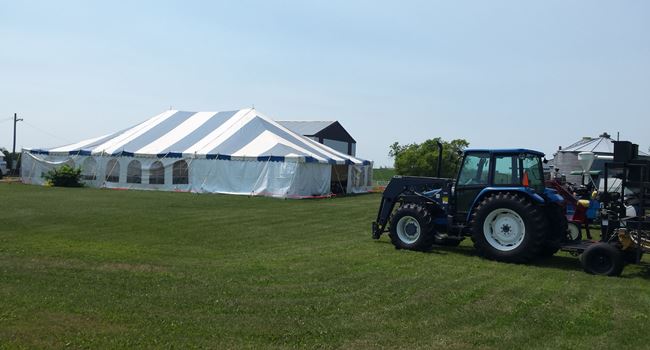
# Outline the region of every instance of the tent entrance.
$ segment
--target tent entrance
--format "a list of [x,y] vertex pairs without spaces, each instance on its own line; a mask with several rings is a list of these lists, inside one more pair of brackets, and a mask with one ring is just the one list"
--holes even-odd
[[333,194],[347,194],[348,174],[348,165],[331,165],[331,185],[330,187]]

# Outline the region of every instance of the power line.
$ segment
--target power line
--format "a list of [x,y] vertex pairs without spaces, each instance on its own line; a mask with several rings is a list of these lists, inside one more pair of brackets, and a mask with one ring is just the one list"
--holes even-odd
[[49,136],[57,139],[62,141],[66,143],[72,143],[72,142],[66,139],[64,139],[47,131],[43,130],[39,128],[34,125],[23,120],[22,122],[26,125],[27,125],[36,130]]

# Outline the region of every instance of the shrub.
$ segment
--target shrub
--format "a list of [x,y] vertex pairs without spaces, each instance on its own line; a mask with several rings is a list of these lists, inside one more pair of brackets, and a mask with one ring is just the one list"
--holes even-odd
[[54,186],[63,187],[80,187],[84,185],[80,182],[81,174],[81,168],[74,168],[66,164],[65,164],[58,169],[56,168],[51,170],[47,172],[44,177],[49,182]]

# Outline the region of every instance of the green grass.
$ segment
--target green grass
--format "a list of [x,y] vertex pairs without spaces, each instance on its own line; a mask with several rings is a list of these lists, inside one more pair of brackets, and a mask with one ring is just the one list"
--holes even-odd
[[378,181],[388,181],[395,175],[396,175],[395,169],[391,168],[376,168],[374,169],[373,170],[373,180]]
[[436,249],[430,253],[396,251],[384,236],[379,242],[370,239],[370,223],[377,213],[378,194],[322,200],[287,200],[179,193],[48,188],[15,184],[0,184],[0,197],[2,201],[0,237],[0,348],[189,348],[399,348],[501,349],[514,348],[581,349],[637,349],[650,347],[650,274],[646,266],[627,266],[621,279],[584,274],[575,258],[563,254],[530,266],[492,262],[476,257],[468,240],[458,248]]

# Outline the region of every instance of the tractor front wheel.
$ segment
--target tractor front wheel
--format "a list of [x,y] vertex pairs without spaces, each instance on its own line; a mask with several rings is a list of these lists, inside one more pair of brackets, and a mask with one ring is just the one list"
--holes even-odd
[[396,249],[405,249],[421,251],[426,251],[431,249],[433,242],[433,220],[431,215],[427,209],[419,204],[412,203],[408,203],[401,206],[391,217],[390,224],[389,236]]
[[537,206],[521,195],[510,193],[498,193],[487,197],[476,207],[473,213],[471,222],[472,238],[475,248],[481,256],[498,261],[521,263],[526,262],[538,257],[545,243],[547,229],[545,213]]

